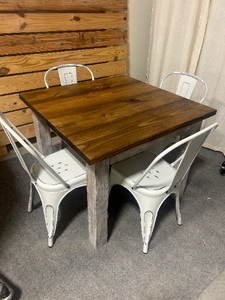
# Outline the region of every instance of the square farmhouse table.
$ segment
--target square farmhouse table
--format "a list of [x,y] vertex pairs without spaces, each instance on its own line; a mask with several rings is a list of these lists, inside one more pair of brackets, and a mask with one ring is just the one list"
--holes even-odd
[[74,85],[58,86],[47,89],[40,89],[21,93],[20,97],[32,111],[37,140],[40,150],[45,155],[52,153],[50,128],[81,157],[85,160],[87,173],[87,193],[88,209],[89,239],[92,245],[96,248],[107,243],[107,217],[109,186],[109,173],[111,164],[151,148],[174,136],[179,135],[183,138],[199,130],[203,120],[216,114],[216,110],[137,80],[125,75],[122,76],[114,77],[79,83]]

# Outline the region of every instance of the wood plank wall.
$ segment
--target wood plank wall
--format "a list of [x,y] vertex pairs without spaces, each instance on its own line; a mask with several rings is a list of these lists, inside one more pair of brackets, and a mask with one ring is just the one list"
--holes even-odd
[[[5,0],[0,3],[0,109],[21,131],[28,139],[35,136],[31,112],[19,98],[19,92],[41,88],[45,88],[44,77],[45,71],[54,66],[65,63],[75,63],[87,65],[93,72],[95,79],[127,73],[127,0],[60,0]],[[0,127],[0,155],[7,154],[8,139]],[[51,72],[48,77],[49,86],[60,85],[58,75]],[[90,80],[90,74],[83,68],[79,68],[78,80]]]

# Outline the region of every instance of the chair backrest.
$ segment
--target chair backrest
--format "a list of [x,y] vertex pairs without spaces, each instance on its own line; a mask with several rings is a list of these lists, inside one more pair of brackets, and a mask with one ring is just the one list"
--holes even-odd
[[182,146],[181,155],[173,162],[171,164],[175,169],[174,176],[171,180],[170,187],[176,186],[180,184],[181,180],[183,179],[194,160],[201,148],[204,142],[210,133],[215,130],[219,123],[214,123],[214,124],[176,143],[165,150],[155,158],[151,164],[147,167],[145,171],[138,179],[133,186],[133,189],[135,189],[141,181],[148,173],[150,169],[154,167],[154,165],[169,153]]
[[48,88],[49,88],[47,81],[47,76],[50,71],[54,70],[58,70],[58,72],[60,80],[61,85],[65,85],[76,84],[77,82],[77,75],[76,68],[79,67],[83,67],[87,69],[90,72],[92,80],[94,80],[94,76],[92,72],[87,66],[79,64],[62,64],[64,65],[59,65],[51,68],[47,70],[44,77],[44,81],[47,89]]
[[176,94],[186,98],[190,99],[195,88],[196,87],[196,83],[199,82],[203,85],[204,89],[204,95],[199,102],[202,103],[207,95],[208,91],[208,88],[206,82],[200,78],[192,74],[187,73],[183,72],[178,72],[174,71],[166,75],[163,79],[160,84],[160,88],[163,88],[163,86],[166,80],[167,79],[172,76],[175,77],[174,75],[179,74],[180,76],[179,82],[176,90]]
[[31,176],[28,168],[21,154],[15,141],[14,142],[14,138],[32,155],[35,159],[39,161],[39,163],[53,175],[56,179],[63,184],[68,188],[70,186],[48,165],[43,159],[44,157],[30,142],[15,126],[1,111],[0,113],[0,123],[2,126],[14,150],[22,166],[29,176],[31,179]]

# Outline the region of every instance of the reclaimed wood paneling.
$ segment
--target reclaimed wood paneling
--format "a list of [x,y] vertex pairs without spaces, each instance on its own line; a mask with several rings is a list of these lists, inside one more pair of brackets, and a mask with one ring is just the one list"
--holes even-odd
[[[102,0],[64,0],[60,1],[52,0],[45,1],[41,0],[7,0],[0,3],[0,110],[5,113],[14,124],[20,128],[24,135],[30,138],[35,136],[31,112],[19,98],[20,92],[41,88],[45,89],[44,78],[45,72],[50,68],[57,65],[67,63],[75,63],[87,65],[93,72],[95,79],[123,74],[127,73],[127,0],[112,0],[108,1]],[[0,155],[5,154],[8,140],[0,127]],[[50,87],[60,84],[58,75],[55,71],[48,74],[48,82]],[[78,67],[78,81],[90,80],[90,75],[86,69]]]
[[4,57],[0,57],[0,76],[39,71],[48,69],[58,64],[58,65],[66,63],[69,61],[72,63],[83,64],[87,65],[92,63],[101,63],[105,62],[122,60],[126,59],[127,55],[127,46],[120,46],[116,47],[109,47],[97,48],[81,50],[76,50],[72,51],[47,53],[39,54],[21,55]]
[[[30,109],[26,108],[24,108],[24,109],[12,112],[7,113],[7,117],[12,121],[15,126],[18,126],[26,124],[32,123],[32,114]],[[0,128],[2,131],[2,128],[0,124]]]
[[[20,126],[19,128],[23,135],[24,134],[27,138],[31,138],[35,136],[35,133],[33,124],[27,124],[29,125]],[[7,153],[4,153],[4,149],[6,149],[6,146],[4,146],[9,144],[8,139],[4,131],[0,131],[0,154],[2,151],[5,155]]]
[[4,35],[0,36],[0,55],[5,55],[29,53],[34,53],[54,51],[77,49],[98,47],[118,45],[127,43],[127,30],[107,30],[105,31],[70,32],[62,33],[27,34],[19,35]]
[[[0,156],[2,156],[8,154],[8,150],[7,150],[6,146],[1,147],[0,145]],[[0,134],[0,140],[1,138],[1,132]]]
[[0,34],[22,33],[41,32],[51,31],[52,32],[67,31],[89,30],[93,30],[117,28],[126,28],[127,24],[127,17],[126,13],[96,13],[92,14],[88,13],[79,13],[75,14],[71,13],[60,13],[60,17],[58,13],[26,13],[12,14],[2,13],[0,19]]
[[100,12],[109,11],[127,11],[127,0],[94,0],[96,1],[90,0],[68,0],[64,1],[52,0],[16,0],[18,1],[12,0],[7,0],[0,3],[0,11],[36,11],[34,10],[43,11],[49,10],[52,11],[87,11],[91,12],[102,11]]
[[0,97],[0,111],[4,113],[7,112],[22,109],[27,107],[24,102],[20,100],[19,95],[18,93],[15,94],[3,96]]
[[[45,88],[44,80],[44,76],[45,72],[40,72],[36,73],[32,73],[12,76],[7,76],[0,78],[0,90],[2,94],[6,94],[17,93],[22,91],[26,91],[34,89]],[[104,77],[109,76],[113,76],[127,73],[127,66],[126,61],[120,61],[116,62],[111,62],[102,64],[88,65],[93,72],[95,79]],[[78,80],[81,81],[86,80],[90,80],[91,78],[89,71],[84,68],[77,68]],[[48,80],[49,86],[56,85],[60,85],[59,79],[56,71],[52,71],[48,76]]]

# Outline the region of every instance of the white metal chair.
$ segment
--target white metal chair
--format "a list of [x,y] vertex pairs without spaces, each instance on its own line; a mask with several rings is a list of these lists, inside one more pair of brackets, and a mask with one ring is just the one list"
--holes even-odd
[[[185,176],[194,160],[200,150],[203,143],[207,137],[219,124],[216,123],[174,144],[157,156],[151,152],[147,151],[115,164],[111,167],[110,182],[110,189],[115,185],[121,185],[131,192],[138,204],[140,209],[141,224],[143,243],[143,252],[148,253],[148,245],[152,234],[159,209],[162,204],[169,195],[175,194],[176,212],[178,225],[181,225],[181,218],[179,198],[179,190],[182,180]],[[166,162],[163,158],[169,153],[182,146],[183,147],[185,146],[184,150],[178,159],[171,163]]]
[[[76,84],[77,82],[77,73],[76,69],[77,67],[81,67],[85,68],[89,71],[91,75],[92,81],[94,81],[94,76],[92,72],[87,66],[79,64],[64,64],[56,66],[55,66],[47,70],[44,77],[44,80],[46,88],[49,88],[49,86],[47,82],[47,76],[49,72],[54,70],[58,70],[58,71],[60,82],[62,86],[67,85]],[[67,146],[65,144],[61,139],[60,144],[60,149],[64,148]]]
[[[194,75],[188,73],[175,71],[166,75],[162,80],[160,84],[160,88],[165,88],[166,86],[166,90],[173,91],[174,85],[176,85],[177,81],[178,83],[175,94],[189,99],[191,98],[197,83],[198,81],[200,84],[201,88],[199,87],[198,96],[197,94],[196,100],[200,98],[199,103],[202,103],[207,95],[208,91],[208,88],[206,82],[200,78]],[[159,153],[168,147],[172,144],[176,142],[180,139],[180,136],[174,136],[176,137],[172,138],[153,148],[152,149],[153,152],[158,154]]]
[[[71,151],[67,148],[54,153],[47,156],[43,156],[12,123],[4,114],[0,112],[0,122],[20,161],[21,165],[30,177],[30,193],[28,207],[28,212],[32,212],[33,192],[33,187],[35,187],[41,199],[48,235],[48,246],[53,247],[53,239],[56,230],[59,206],[64,197],[73,190],[79,187],[86,185],[86,168],[84,163],[73,155]],[[15,138],[37,161],[31,166],[30,172],[14,140]]]
[[79,64],[63,64],[61,65],[55,66],[47,70],[44,77],[44,81],[47,89],[49,86],[47,82],[47,76],[50,71],[57,70],[59,75],[61,85],[65,85],[76,84],[77,82],[77,74],[76,69],[77,67],[81,67],[85,68],[90,72],[92,80],[94,81],[94,76],[92,72],[87,66]]
[[183,97],[190,99],[194,90],[196,86],[196,83],[199,82],[203,85],[204,89],[204,94],[200,101],[198,102],[202,103],[207,95],[208,91],[208,88],[206,82],[200,78],[192,74],[181,72],[174,71],[166,75],[162,80],[160,84],[160,88],[163,88],[164,85],[167,78],[168,79],[170,77],[175,77],[176,74],[180,75],[180,77],[177,88],[175,93]]

